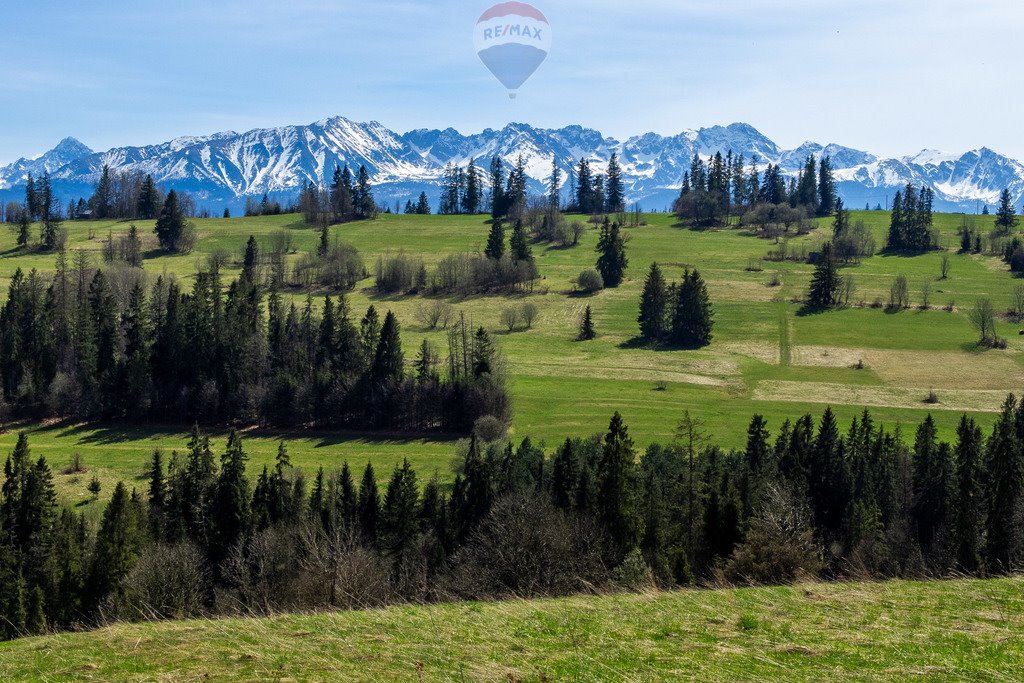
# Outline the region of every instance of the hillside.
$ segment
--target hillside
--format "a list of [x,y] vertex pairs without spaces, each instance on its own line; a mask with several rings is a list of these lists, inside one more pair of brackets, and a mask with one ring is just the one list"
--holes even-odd
[[[672,216],[650,214],[642,227],[627,229],[630,265],[624,285],[584,298],[573,293],[573,279],[594,264],[597,227],[589,226],[579,246],[567,249],[541,243],[532,246],[543,280],[532,295],[449,298],[450,305],[493,333],[507,361],[514,404],[513,439],[528,437],[551,448],[569,436],[585,437],[605,430],[611,412],[621,411],[639,445],[669,441],[685,409],[704,420],[709,434],[723,447],[742,447],[751,414],[764,414],[773,433],[787,420],[832,406],[844,427],[866,407],[887,428],[918,423],[933,412],[943,438],[951,438],[962,411],[971,412],[986,429],[1005,396],[1024,386],[1024,340],[1011,320],[999,319],[999,334],[1009,340],[1009,349],[979,351],[967,317],[977,299],[988,296],[999,312],[1009,310],[1017,283],[997,256],[952,254],[951,278],[939,280],[941,254],[935,252],[911,258],[877,255],[842,271],[856,279],[855,306],[819,315],[800,315],[800,304],[791,301],[806,291],[813,268],[805,263],[761,261],[774,244],[739,230],[692,231],[678,226]],[[135,478],[155,448],[181,449],[188,438],[185,427],[112,425],[47,425],[30,425],[33,450],[61,469],[74,451],[83,454],[90,476],[59,475],[57,484],[75,500],[87,503],[86,485],[94,472],[109,492],[118,479]],[[309,471],[371,460],[380,471],[388,471],[406,457],[426,479],[435,471],[448,480],[456,447],[451,438],[263,431],[246,434],[254,470],[272,461],[279,438],[289,439],[294,464]],[[684,267],[698,267],[707,280],[716,314],[715,339],[708,349],[684,352],[633,347],[639,296],[649,264],[657,259],[669,279],[678,280]],[[371,272],[378,257],[399,247],[431,268],[445,255],[481,249],[489,231],[483,216],[384,216],[377,221],[336,226],[332,236],[356,246]],[[163,272],[176,274],[188,287],[206,255],[220,249],[232,255],[224,276],[237,277],[243,245],[250,234],[263,244],[282,229],[293,238],[292,263],[317,244],[317,233],[293,216],[196,221],[200,236],[195,254],[176,257],[153,251],[143,264],[150,281]],[[417,320],[417,311],[429,300],[421,296],[381,296],[367,277],[348,296],[351,307],[361,315],[370,304],[397,313],[409,363],[422,338],[446,349],[445,330],[429,330]],[[3,230],[0,234],[0,299],[6,298],[7,280],[16,269],[53,272],[55,256],[13,249],[14,234]],[[105,236],[125,234],[128,222],[70,222],[70,250],[85,249],[98,265]],[[899,273],[908,278],[912,303],[920,305],[924,284],[930,285],[931,309],[889,313],[871,303],[888,300],[890,285]],[[499,322],[501,310],[530,302],[540,309],[535,325],[508,333]],[[954,249],[963,216],[938,213],[935,219],[945,245]],[[585,344],[574,341],[585,305],[593,308],[599,339]],[[886,212],[855,212],[882,245],[889,218]],[[826,220],[819,232],[789,240],[792,248],[813,248],[830,229]],[[0,434],[0,454],[13,448],[16,431]],[[940,404],[923,403],[931,387],[939,393]],[[151,235],[152,222],[137,221],[142,235]],[[776,273],[782,285],[770,286]]]
[[92,633],[70,634],[0,643],[0,680],[162,681],[277,680],[444,681],[633,681],[652,680],[751,681],[1001,681],[1017,679],[1024,656],[1024,583],[1020,578],[993,581],[812,585],[784,588],[670,593],[491,604],[478,603],[262,619],[120,625]]

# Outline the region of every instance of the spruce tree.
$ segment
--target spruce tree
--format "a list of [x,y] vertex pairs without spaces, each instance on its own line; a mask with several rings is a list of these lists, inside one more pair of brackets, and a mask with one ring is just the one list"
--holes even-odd
[[830,156],[826,155],[822,159],[819,166],[818,197],[818,214],[821,216],[830,216],[837,207],[838,198],[832,166],[832,161]]
[[490,197],[491,216],[495,219],[502,217],[507,213],[507,205],[504,192],[504,172],[502,159],[498,156],[494,156],[491,161],[490,168],[490,177],[489,179],[491,188]]
[[250,495],[249,484],[245,474],[245,464],[247,459],[240,437],[233,430],[229,437],[225,452],[221,460],[221,470],[215,485],[210,508],[212,526],[209,553],[215,564],[220,562],[226,555],[228,551],[249,529],[250,519]]
[[371,371],[371,378],[377,384],[388,384],[400,382],[404,374],[404,357],[401,346],[399,322],[393,312],[389,310],[386,315],[384,323],[381,329],[380,337]]
[[636,507],[635,476],[635,451],[621,414],[615,412],[603,441],[602,455],[597,470],[596,512],[598,520],[609,539],[612,563],[618,564],[639,541],[639,520]]
[[419,492],[416,475],[408,461],[404,460],[402,465],[396,468],[388,484],[384,498],[381,516],[381,544],[385,552],[391,560],[396,579],[401,580],[401,569],[412,559],[419,530],[417,511]]
[[1009,189],[1005,189],[1001,192],[999,207],[996,214],[995,224],[999,233],[1005,235],[1010,233],[1019,223],[1017,216],[1015,207],[1012,200]]
[[462,211],[467,214],[474,215],[479,213],[482,195],[480,173],[475,159],[471,159],[466,170],[466,188],[462,198]]
[[592,316],[592,310],[590,305],[586,305],[581,322],[580,329],[577,339],[580,341],[590,341],[596,338],[596,333]]
[[674,309],[672,317],[670,333],[672,344],[684,348],[701,348],[709,345],[713,337],[714,313],[705,282],[699,272],[686,270],[676,292]]
[[430,215],[431,211],[428,197],[425,192],[422,192],[418,199],[416,207],[416,214],[421,215]]
[[513,260],[517,262],[527,262],[533,260],[532,251],[530,247],[525,228],[521,220],[517,220],[514,226],[512,235],[510,239],[510,252]]
[[493,219],[485,251],[485,256],[489,259],[496,261],[500,261],[505,251],[505,234],[502,222],[498,219]]
[[182,233],[184,229],[185,219],[180,207],[177,193],[172,189],[168,194],[155,227],[155,231],[161,248],[167,251],[177,251]]
[[619,163],[617,153],[613,152],[610,159],[606,176],[606,187],[604,199],[605,203],[605,210],[610,213],[620,212],[625,209],[625,199],[622,178],[622,172]]
[[622,283],[628,264],[628,259],[626,254],[625,241],[621,234],[618,223],[611,223],[606,219],[601,231],[597,247],[599,255],[596,266],[602,277],[606,288],[616,288]]
[[838,302],[841,279],[838,273],[838,268],[834,258],[832,243],[827,243],[823,245],[821,254],[813,275],[808,296],[808,307],[813,310],[824,310],[834,307]]
[[641,338],[648,342],[659,341],[664,337],[666,325],[667,289],[666,283],[658,264],[654,261],[647,276],[641,298],[638,320]]
[[139,195],[137,206],[137,214],[140,219],[149,220],[153,220],[158,216],[160,209],[160,194],[151,175],[147,175],[142,184]]
[[356,515],[363,540],[369,547],[376,547],[379,536],[379,525],[381,513],[381,504],[379,492],[372,464],[368,463],[364,471],[359,490],[356,508]]
[[986,561],[989,572],[1004,573],[1012,570],[1019,558],[1021,535],[1017,519],[1024,494],[1024,454],[1021,449],[1017,425],[1024,421],[1019,418],[1021,411],[1015,398],[1011,396],[1005,403],[988,442],[986,458],[986,488],[988,496],[987,505]]
[[549,211],[558,211],[561,206],[562,173],[557,161],[557,157],[553,157],[552,164],[552,171],[549,179],[548,192],[548,203]]
[[983,439],[981,430],[973,420],[965,415],[961,419],[957,431],[955,487],[955,524],[954,531],[956,562],[961,571],[972,573],[978,571],[982,566],[984,527],[984,477],[982,453]]
[[582,158],[579,163],[578,169],[575,177],[577,186],[575,199],[577,209],[582,213],[587,214],[596,212],[598,209],[594,204],[594,195],[593,176],[589,162],[586,158]]
[[108,596],[119,589],[122,581],[135,565],[144,545],[146,533],[140,508],[133,500],[123,483],[119,482],[115,488],[110,501],[104,510],[96,538],[89,579],[90,604],[94,609]]

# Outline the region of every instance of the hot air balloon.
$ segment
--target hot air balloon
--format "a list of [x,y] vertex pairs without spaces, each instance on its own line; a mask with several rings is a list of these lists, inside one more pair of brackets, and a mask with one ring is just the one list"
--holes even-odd
[[517,90],[527,81],[545,60],[551,47],[551,28],[544,14],[531,5],[520,2],[505,2],[496,5],[484,12],[477,23],[474,34],[474,42],[480,58],[497,79],[509,90],[509,98],[515,99]]

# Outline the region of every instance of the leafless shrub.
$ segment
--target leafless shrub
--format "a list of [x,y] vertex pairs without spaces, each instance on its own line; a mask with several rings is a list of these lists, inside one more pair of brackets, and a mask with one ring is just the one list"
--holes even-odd
[[539,314],[539,309],[534,303],[527,302],[522,307],[522,317],[528,329],[531,329]]
[[518,307],[510,306],[502,310],[499,317],[499,320],[502,326],[506,328],[509,333],[513,333],[520,323],[520,311]]
[[562,595],[596,590],[606,582],[608,573],[601,559],[602,540],[598,531],[588,523],[571,519],[554,507],[547,497],[534,494],[517,494],[499,501],[478,529],[453,559],[447,590],[454,595],[474,599],[513,597],[523,598]]
[[420,305],[416,312],[416,319],[425,327],[431,330],[435,330],[439,327],[445,329],[450,325],[454,312],[452,306],[446,302],[441,300],[430,300]]
[[122,618],[133,620],[164,619],[187,619],[202,615],[206,587],[208,583],[208,574],[203,553],[192,543],[184,542],[172,545],[158,544],[150,546],[143,552],[134,568],[123,580],[121,597],[116,606],[116,613]]
[[822,550],[814,540],[813,524],[809,507],[788,487],[781,484],[770,484],[765,491],[765,498],[751,522],[750,530],[744,543],[736,549],[724,568],[724,577],[733,583],[750,584],[769,584],[790,583],[805,575],[813,576],[823,568]]

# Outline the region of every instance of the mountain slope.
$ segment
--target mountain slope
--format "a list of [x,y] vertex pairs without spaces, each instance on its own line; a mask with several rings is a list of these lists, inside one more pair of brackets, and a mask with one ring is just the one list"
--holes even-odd
[[984,148],[957,156],[928,151],[898,159],[883,159],[867,152],[838,145],[809,142],[787,151],[747,123],[690,130],[670,137],[648,132],[621,142],[581,125],[548,130],[518,123],[467,135],[454,130],[415,130],[400,135],[376,122],[358,123],[339,116],[310,124],[181,138],[154,145],[116,148],[99,154],[70,137],[40,158],[20,160],[0,170],[0,197],[18,199],[27,174],[51,173],[57,193],[66,198],[87,194],[105,164],[115,169],[152,174],[159,183],[194,193],[201,205],[240,205],[245,197],[270,193],[289,198],[307,183],[327,183],[336,165],[365,166],[373,173],[378,199],[390,205],[426,191],[434,202],[447,163],[465,165],[473,158],[484,169],[495,154],[510,165],[522,154],[533,191],[541,192],[556,163],[565,179],[581,157],[590,159],[597,173],[603,173],[613,152],[619,154],[629,201],[654,211],[669,207],[695,152],[705,157],[730,151],[761,164],[778,163],[788,175],[798,172],[809,154],[831,155],[840,192],[851,206],[884,204],[906,183],[924,184],[935,190],[938,209],[974,211],[979,203],[994,204],[1004,186],[1018,199],[1024,195],[1024,164]]

